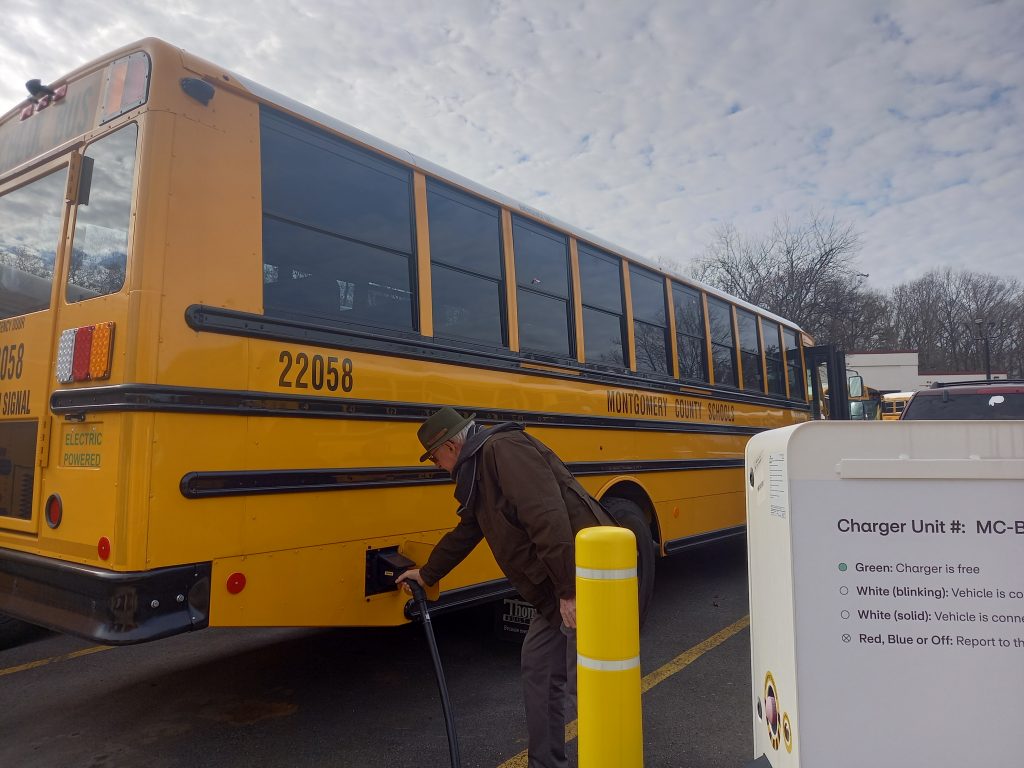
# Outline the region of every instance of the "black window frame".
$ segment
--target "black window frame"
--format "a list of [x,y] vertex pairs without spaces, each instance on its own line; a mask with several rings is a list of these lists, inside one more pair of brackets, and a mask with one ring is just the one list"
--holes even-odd
[[[711,344],[711,359],[710,363],[714,376],[715,386],[726,386],[739,389],[739,370],[737,356],[737,343],[736,332],[732,312],[733,306],[730,302],[712,295],[707,295],[707,303],[708,325]],[[724,309],[728,319],[729,337],[731,341],[731,346],[716,340],[716,322],[715,313],[719,308]],[[723,382],[719,376],[716,352],[724,348],[728,350],[730,363],[731,381]]]
[[[802,340],[799,332],[786,326],[782,326],[783,332],[783,339],[786,357],[787,378],[791,400],[807,401],[807,384],[806,375],[801,353],[802,345]],[[789,336],[793,337],[794,347],[789,346]]]
[[[622,277],[622,258],[610,253],[583,243],[578,243],[577,249],[580,283],[580,301],[584,318],[582,332],[584,343],[584,365],[615,372],[630,371],[630,353],[626,323],[625,287]],[[589,312],[616,318],[619,326],[622,357],[622,365],[604,362],[594,362],[587,350],[586,314]],[[615,312],[607,305],[587,302],[587,290],[584,284],[584,258],[591,258],[611,264],[616,268],[619,288],[619,311]]]
[[[633,319],[634,343],[633,355],[636,365],[636,372],[648,376],[656,376],[673,378],[672,361],[669,337],[668,310],[664,276],[652,270],[630,263],[629,265],[631,302]],[[637,309],[637,290],[644,280],[650,280],[656,284],[661,308],[661,319],[658,323],[656,312],[653,317],[645,312],[644,319],[639,319]],[[660,336],[662,347],[661,361],[665,368],[659,369],[648,367],[645,359],[642,367],[642,357],[639,352],[640,338],[640,331],[651,334],[655,339]]]
[[[394,209],[403,211],[409,237],[400,234],[402,248],[386,242],[387,238],[374,235],[368,227],[353,226],[343,217],[332,223],[312,209],[295,209],[290,199],[280,210],[274,207],[274,199],[283,197],[268,192],[268,184],[274,183],[267,165],[276,161],[267,155],[271,141],[261,141],[262,237],[263,300],[265,316],[411,339],[419,335],[419,294],[413,169],[360,146],[350,140],[261,104],[260,109],[260,138],[266,137],[269,131],[395,180],[405,187],[405,194],[395,198],[403,201]],[[334,260],[321,265],[321,272],[309,272],[301,262],[284,260],[268,263],[268,221],[275,227],[294,228],[311,241],[322,239],[324,243],[334,243],[339,250],[366,251],[366,255],[350,263],[355,267],[366,267],[367,279],[358,283],[350,281]],[[386,318],[376,319],[370,316],[371,296],[396,292],[408,295],[408,307],[403,307],[403,321],[399,325]],[[406,285],[392,286],[373,282],[371,276],[374,253],[405,259],[405,268],[396,272],[406,277]],[[317,307],[312,294],[302,285],[290,286],[279,278],[282,269],[291,270],[290,280],[312,279],[308,290],[314,290],[321,305],[332,300],[331,280],[338,285],[338,310],[334,311]],[[350,285],[354,303],[356,286],[361,286],[360,304],[365,304],[362,315],[347,316],[342,299],[345,294],[343,284]],[[403,232],[403,226],[389,230],[395,234]],[[278,293],[276,297],[268,295],[268,286],[276,285],[269,293]]]
[[[764,317],[759,317],[764,348],[765,365],[767,372],[767,393],[785,397],[787,388],[787,375],[783,361],[783,349],[782,324]],[[773,337],[776,345],[777,354],[771,354],[768,339],[769,334],[768,329],[774,329]],[[773,389],[773,374],[777,385]]]
[[[501,222],[502,210],[500,206],[482,198],[462,191],[440,180],[428,178],[426,187],[428,231],[431,239],[430,260],[432,295],[431,310],[435,337],[448,343],[491,351],[498,350],[507,351],[509,347],[509,334],[506,266],[504,256],[504,229]],[[487,215],[494,215],[497,226],[497,276],[483,273],[452,261],[446,261],[443,255],[439,257],[434,245],[435,228],[430,225],[430,199],[438,194],[448,200]],[[439,326],[437,317],[438,273],[445,270],[457,273],[469,279],[488,283],[495,288],[498,298],[497,315],[500,339],[497,345],[470,336],[438,332]]]
[[[675,319],[676,345],[676,351],[679,364],[679,379],[685,381],[694,381],[707,384],[709,382],[707,340],[707,327],[704,308],[703,293],[694,288],[676,281],[672,281],[673,310]],[[695,336],[685,330],[685,324],[681,322],[683,318],[681,313],[685,311],[685,303],[676,300],[680,295],[696,300],[697,320],[701,332],[701,336]],[[684,340],[694,344],[699,351],[699,359],[703,373],[702,377],[695,377],[684,374],[684,356],[685,347]]]
[[[741,307],[735,307],[736,323],[738,334],[738,351],[743,379],[743,391],[766,393],[763,360],[763,347],[759,331],[758,315]],[[756,378],[758,386],[751,386],[751,382],[748,376],[748,363],[756,359]],[[747,347],[744,329],[744,325],[753,332],[753,341],[756,346],[756,350]]]
[[[524,357],[547,359],[563,363],[574,361],[576,357],[576,334],[569,238],[565,234],[521,216],[512,215],[513,262],[515,267],[516,285],[517,317],[519,340],[519,352]],[[536,347],[525,347],[523,343],[523,324],[522,299],[524,294],[531,297],[538,297],[551,301],[561,301],[564,307],[567,346],[564,353]],[[525,269],[521,270],[520,254],[527,251],[520,249],[516,234],[523,231],[541,237],[546,237],[564,247],[565,270],[564,294],[552,290],[541,282],[534,282],[534,278],[528,278]]]

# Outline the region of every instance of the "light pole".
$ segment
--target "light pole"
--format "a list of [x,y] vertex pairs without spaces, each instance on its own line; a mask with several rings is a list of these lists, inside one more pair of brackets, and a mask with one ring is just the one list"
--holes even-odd
[[975,341],[983,341],[984,345],[986,376],[986,381],[991,381],[990,340],[999,336],[999,333],[992,334],[997,323],[979,318],[974,320],[975,332],[973,337]]

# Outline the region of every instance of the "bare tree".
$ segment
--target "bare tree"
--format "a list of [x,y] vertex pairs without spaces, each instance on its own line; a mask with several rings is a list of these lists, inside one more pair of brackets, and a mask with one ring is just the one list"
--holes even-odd
[[978,338],[977,320],[984,321],[981,328],[988,337],[993,369],[1021,373],[1020,344],[1022,317],[1022,287],[1018,281],[988,274],[945,268],[932,271],[916,280],[896,286],[891,292],[892,323],[896,333],[896,348],[917,349],[922,369],[950,371],[984,370],[984,345]]
[[[776,221],[768,235],[760,240],[745,239],[731,224],[718,229],[715,239],[690,268],[694,277],[796,322],[820,341],[845,344],[854,340],[851,334],[861,318],[850,317],[872,301],[877,304],[881,297],[867,300],[863,281],[867,276],[860,272],[856,262],[861,246],[860,235],[852,226],[816,213],[804,224],[794,224],[787,217]],[[885,329],[875,329],[876,334],[885,335]]]
[[748,240],[731,225],[721,227],[703,254],[691,266],[691,274],[700,280],[796,322],[820,343],[834,343],[846,350],[915,350],[923,371],[984,371],[985,341],[979,339],[978,319],[988,342],[992,369],[1024,377],[1024,288],[1019,281],[995,275],[942,268],[882,292],[868,288],[857,264],[862,241],[852,226],[817,214],[804,224],[795,224],[784,218],[776,222],[767,237]]

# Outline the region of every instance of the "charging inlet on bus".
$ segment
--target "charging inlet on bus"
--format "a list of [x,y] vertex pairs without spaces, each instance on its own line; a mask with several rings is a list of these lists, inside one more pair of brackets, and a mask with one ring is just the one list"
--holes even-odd
[[365,594],[368,598],[373,595],[397,590],[395,581],[401,573],[415,567],[414,561],[399,552],[399,546],[368,550],[366,554],[366,579]]

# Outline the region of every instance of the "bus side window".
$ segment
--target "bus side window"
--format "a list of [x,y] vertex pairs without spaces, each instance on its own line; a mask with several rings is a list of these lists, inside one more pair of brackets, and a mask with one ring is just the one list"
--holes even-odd
[[740,357],[742,366],[744,389],[750,391],[764,392],[764,380],[761,353],[761,345],[758,333],[756,316],[745,310],[737,308],[737,323],[740,339]]
[[336,137],[262,107],[261,112],[261,152],[262,158],[264,311],[269,315],[294,316],[344,325],[355,324],[408,332],[415,330],[414,301],[411,173],[406,169]]
[[786,353],[786,363],[790,395],[790,399],[803,401],[807,401],[807,386],[804,374],[799,339],[797,334],[794,330],[783,327],[783,336]]
[[781,327],[776,323],[760,318],[765,347],[765,353],[768,378],[768,392],[785,396],[786,392],[786,381],[783,369]]
[[702,382],[708,382],[707,353],[703,307],[700,294],[693,289],[672,283],[675,316],[676,340],[679,362],[680,379],[691,379]]
[[619,369],[627,368],[626,352],[627,348],[621,266],[618,258],[580,244],[578,248],[582,306],[585,359],[586,363],[609,366]]
[[408,331],[413,329],[413,307],[408,258],[266,217],[264,221],[264,303],[267,314],[295,315],[345,324],[352,323]]
[[514,215],[513,220],[513,232],[520,347],[525,352],[534,352],[566,359],[575,354],[575,340],[572,336],[570,314],[572,310],[569,287],[570,282],[568,240],[565,236]]
[[500,208],[432,180],[428,180],[427,191],[434,329],[436,337],[466,341],[497,348],[507,344]]
[[662,276],[631,264],[630,269],[630,279],[634,324],[634,336],[637,371],[659,373],[665,375],[669,373],[669,361],[667,343],[668,332],[664,282]]
[[737,387],[738,383],[736,356],[736,345],[733,329],[731,308],[729,304],[712,296],[708,296],[707,300],[712,347],[712,360],[715,383]]

